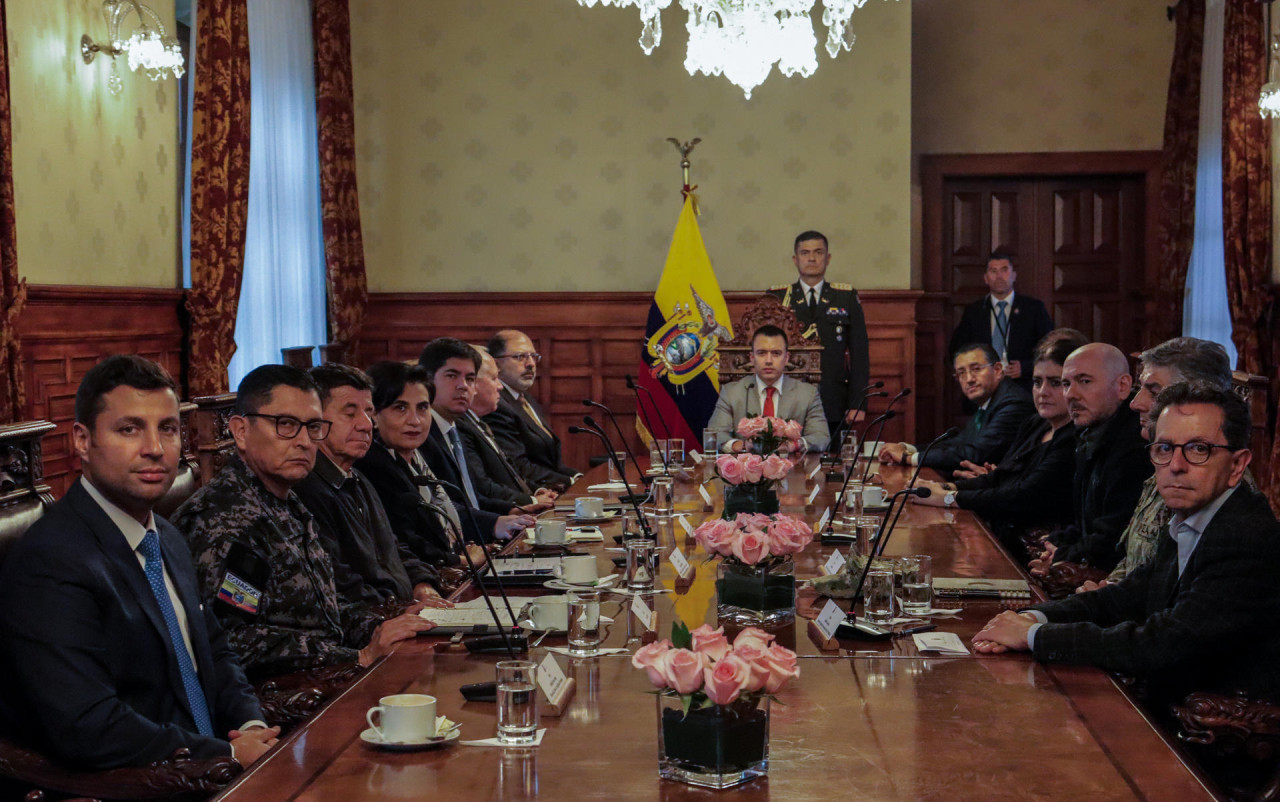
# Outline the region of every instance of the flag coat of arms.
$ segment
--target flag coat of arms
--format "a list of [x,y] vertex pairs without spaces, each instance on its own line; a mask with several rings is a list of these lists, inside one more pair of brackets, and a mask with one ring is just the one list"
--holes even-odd
[[[652,407],[637,417],[637,425],[643,437],[661,436],[664,422],[672,438],[685,439],[686,449],[701,448],[702,432],[714,409],[719,395],[718,352],[719,343],[733,337],[728,310],[698,228],[694,198],[691,193],[686,198],[675,228],[666,262],[657,287],[647,322],[639,382],[650,390],[662,422],[655,422]],[[655,433],[647,431],[646,419],[659,430]]]

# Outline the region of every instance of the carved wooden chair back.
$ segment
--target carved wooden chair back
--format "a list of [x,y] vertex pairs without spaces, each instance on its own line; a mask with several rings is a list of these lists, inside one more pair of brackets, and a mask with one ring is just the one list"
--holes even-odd
[[754,333],[764,325],[775,325],[786,333],[789,353],[787,375],[815,385],[821,381],[821,345],[816,334],[805,338],[805,330],[793,311],[773,295],[763,294],[759,300],[744,312],[734,326],[735,338],[718,346],[720,386],[752,374],[751,359],[751,343]]

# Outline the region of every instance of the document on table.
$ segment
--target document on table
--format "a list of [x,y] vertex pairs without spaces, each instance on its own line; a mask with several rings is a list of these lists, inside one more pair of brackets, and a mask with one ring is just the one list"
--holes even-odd
[[916,633],[912,635],[918,651],[935,651],[941,654],[950,655],[969,655],[969,651],[956,633],[933,631],[935,632]]
[[[494,623],[493,615],[488,608],[484,598],[481,597],[470,601],[456,603],[453,608],[425,608],[419,612],[419,616],[434,623],[439,627],[470,627],[480,625],[490,626]],[[495,599],[493,604],[504,627],[514,625],[501,599]],[[518,614],[520,609],[513,607]],[[529,600],[521,599],[522,603]]]

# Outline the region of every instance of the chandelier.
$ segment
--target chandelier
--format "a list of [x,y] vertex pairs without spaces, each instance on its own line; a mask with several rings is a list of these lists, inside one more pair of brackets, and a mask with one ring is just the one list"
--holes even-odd
[[[184,60],[180,45],[177,40],[167,35],[163,24],[154,10],[136,0],[103,0],[103,12],[107,27],[107,42],[95,42],[87,33],[81,37],[81,56],[86,64],[91,63],[99,51],[113,58],[107,86],[113,95],[119,95],[124,87],[118,72],[116,58],[125,54],[130,69],[145,74],[154,82],[171,76],[178,78],[184,73]],[[127,38],[122,35],[121,26],[131,11],[137,16],[137,26]]]
[[[679,0],[679,4],[687,13],[688,48],[684,65],[689,74],[722,75],[743,90],[749,100],[753,90],[765,80],[776,64],[781,73],[789,77],[798,74],[807,78],[817,69],[816,40],[811,13],[816,0]],[[822,0],[822,23],[827,29],[826,50],[833,59],[843,50],[850,50],[855,40],[850,20],[853,11],[868,0]],[[662,34],[660,12],[672,4],[672,0],[577,0],[582,6],[637,6],[640,13],[643,29],[638,43],[648,56],[660,43]]]

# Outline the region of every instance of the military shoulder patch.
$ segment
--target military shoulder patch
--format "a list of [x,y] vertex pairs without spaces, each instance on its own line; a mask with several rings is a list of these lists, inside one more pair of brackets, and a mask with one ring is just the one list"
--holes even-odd
[[833,289],[843,291],[852,291],[854,287],[847,283],[839,283],[833,282],[829,284]]
[[217,595],[218,600],[227,604],[249,615],[256,615],[260,610],[261,590],[229,569],[225,573]]
[[771,286],[767,291],[771,292],[776,291],[781,291],[786,289],[791,285],[783,283]]

